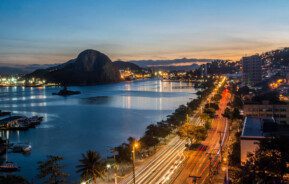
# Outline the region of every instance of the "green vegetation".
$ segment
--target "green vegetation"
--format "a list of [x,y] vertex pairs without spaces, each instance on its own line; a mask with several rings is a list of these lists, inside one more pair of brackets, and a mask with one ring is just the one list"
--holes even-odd
[[230,120],[233,120],[242,119],[242,115],[241,117],[240,112],[238,108],[233,108],[231,111],[230,108],[227,107],[222,115]]
[[222,96],[220,93],[216,93],[218,94],[214,95],[214,97],[212,97],[212,101],[220,102],[219,101],[221,100]]
[[178,135],[182,138],[187,138],[189,139],[191,143],[197,144],[202,141],[206,139],[207,135],[207,129],[203,126],[197,126],[190,123],[184,123],[178,130]]
[[262,140],[259,145],[261,149],[258,149],[254,155],[251,154],[248,161],[243,168],[242,177],[240,177],[240,183],[286,183],[284,176],[289,173],[287,165],[289,161],[289,152],[288,154],[289,147],[288,142],[288,138],[280,137],[275,137]]
[[137,140],[135,138],[131,137],[130,136],[127,140],[127,143],[123,143],[120,145],[114,148],[114,151],[118,153],[116,156],[116,161],[120,163],[121,162],[129,162],[133,161],[130,159],[132,159],[131,155],[132,147],[133,143]]
[[241,157],[240,150],[240,138],[241,132],[237,132],[236,131],[235,136],[236,141],[232,144],[232,148],[231,149],[232,151],[230,155],[229,156],[229,165],[232,166],[240,166],[241,162],[240,157]]
[[64,165],[60,162],[63,161],[63,157],[58,156],[54,156],[50,155],[51,156],[47,156],[47,160],[38,162],[38,168],[39,172],[38,177],[40,179],[46,184],[65,184],[68,174],[67,174],[63,171]]
[[82,155],[82,159],[79,160],[80,164],[80,165],[77,166],[77,172],[80,173],[81,177],[81,179],[85,181],[90,180],[92,180],[95,184],[98,178],[104,178],[105,167],[105,163],[104,162],[101,158],[100,154],[95,151],[90,150],[83,154]]
[[243,107],[243,99],[242,101],[243,96],[249,94],[249,88],[246,86],[238,89],[236,84],[232,83],[231,83],[229,87],[229,89],[231,92],[233,96],[233,101],[228,103],[227,106],[227,107],[222,115],[224,117],[232,121],[233,120],[241,119],[243,118],[240,113],[240,111],[239,109]]

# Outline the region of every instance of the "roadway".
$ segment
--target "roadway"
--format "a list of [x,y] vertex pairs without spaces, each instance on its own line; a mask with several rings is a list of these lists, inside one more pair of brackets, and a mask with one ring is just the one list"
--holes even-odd
[[[221,145],[223,146],[226,136],[227,129],[228,127],[226,119],[221,116],[229,100],[230,96],[229,92],[224,92],[222,95],[219,106],[220,108],[217,112],[218,118],[215,118],[212,123],[212,129],[209,133],[205,141],[203,141],[201,146],[195,151],[191,152],[183,167],[183,169],[180,173],[172,183],[177,184],[181,184],[192,183],[192,176],[198,177],[197,183],[210,183],[210,179],[212,179],[212,176],[210,176],[210,163],[213,169],[211,170],[217,171],[217,166],[219,162],[220,154],[220,136],[219,132],[223,132],[221,139]],[[211,163],[210,160],[210,154],[211,156]]]
[[[170,174],[166,172],[174,170],[173,169],[176,167],[183,161],[184,157],[183,152],[185,149],[185,141],[180,139],[179,137],[174,137],[165,147],[157,152],[150,160],[136,168],[136,183],[152,183],[154,184],[161,180],[165,180],[169,179],[168,174]],[[123,184],[128,184],[133,183],[132,173],[130,175],[120,182]],[[168,177],[163,177],[166,176]]]

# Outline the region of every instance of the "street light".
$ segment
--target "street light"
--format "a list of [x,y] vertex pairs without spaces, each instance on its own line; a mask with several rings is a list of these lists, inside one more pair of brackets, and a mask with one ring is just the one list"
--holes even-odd
[[109,173],[111,166],[112,165],[108,163],[106,166],[107,170],[107,180],[109,183],[109,177],[110,171]]
[[133,171],[133,183],[135,184],[136,183],[135,176],[135,150],[139,148],[140,145],[139,144],[136,140],[132,145],[132,157]]
[[92,179],[92,178],[89,179],[85,181],[82,181],[81,184],[89,184]]

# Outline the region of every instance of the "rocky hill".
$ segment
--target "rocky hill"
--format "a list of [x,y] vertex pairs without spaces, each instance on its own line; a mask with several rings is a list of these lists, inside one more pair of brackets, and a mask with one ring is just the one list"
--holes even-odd
[[116,82],[120,81],[120,74],[117,68],[113,64],[109,57],[102,53],[98,51],[94,50],[85,50],[79,54],[77,58],[71,60],[63,64],[52,67],[45,69],[37,70],[32,73],[25,76],[27,78],[32,78],[32,77],[44,79],[51,82],[61,83],[67,85],[90,85],[99,83],[103,83]]
[[116,61],[112,63],[114,64],[113,65],[119,69],[120,70],[131,69],[129,70],[136,71],[140,71],[143,69],[136,64],[128,62],[120,61]]

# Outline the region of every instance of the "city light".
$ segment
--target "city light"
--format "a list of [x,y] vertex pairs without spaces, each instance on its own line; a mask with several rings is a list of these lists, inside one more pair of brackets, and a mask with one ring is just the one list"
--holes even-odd
[[139,148],[140,145],[139,142],[136,142],[133,144],[134,148],[137,148],[135,149]]
[[59,85],[59,84],[48,82],[45,80],[39,78],[35,78],[25,79],[20,77],[12,76],[10,77],[0,77],[0,87],[10,87],[21,86],[33,87],[50,86],[54,86]]

